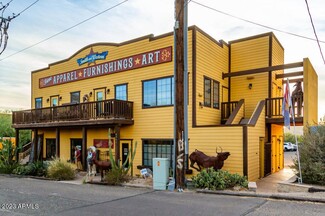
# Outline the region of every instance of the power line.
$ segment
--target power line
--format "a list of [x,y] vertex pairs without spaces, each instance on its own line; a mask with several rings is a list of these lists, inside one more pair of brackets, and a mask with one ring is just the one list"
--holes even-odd
[[27,10],[39,1],[40,0],[37,0],[23,10],[19,13],[15,16],[17,17],[18,16]]
[[0,62],[6,59],[24,51],[29,49],[40,44],[57,36],[80,25],[102,14],[119,6],[123,4],[129,0],[125,0],[107,9],[92,16],[70,27],[55,34],[34,44],[27,47],[12,54],[5,57],[1,59],[0,58]]
[[309,15],[313,30],[314,31],[315,37],[317,41],[318,46],[320,51],[321,56],[324,63],[325,65],[325,61],[324,56],[322,52],[321,45],[320,47],[320,42],[317,35],[315,27],[313,21],[311,13],[309,8],[308,1],[306,0],[305,1],[307,9]]
[[[309,38],[311,37],[304,36],[289,32],[282,30],[281,30],[268,26],[258,23],[242,18],[239,17],[222,11],[216,9],[206,5],[200,3],[193,0],[191,1],[196,4],[206,8],[214,11],[231,17],[236,19],[250,23],[258,26],[273,30],[274,31],[280,32],[283,33],[294,36],[310,40],[315,41],[317,41],[313,38]],[[321,43],[325,43],[325,41],[318,41]]]
[[[3,10],[2,14],[2,18],[1,16],[0,18],[5,20],[7,21],[10,21],[15,18],[22,14],[24,12],[38,2],[40,0],[37,0],[30,5],[17,14],[14,14],[14,12],[11,18],[10,15],[7,19],[3,18],[3,14],[4,10]],[[6,9],[13,0],[12,0],[10,1],[6,4],[6,5],[1,8],[0,7],[0,12],[2,9]]]

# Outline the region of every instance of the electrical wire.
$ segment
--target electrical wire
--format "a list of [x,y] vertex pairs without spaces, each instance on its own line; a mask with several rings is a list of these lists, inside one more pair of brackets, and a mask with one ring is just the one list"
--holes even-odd
[[1,59],[0,58],[0,62],[6,59],[22,52],[40,44],[53,38],[61,34],[78,26],[100,15],[121,5],[128,1],[129,0],[125,0],[111,7],[88,18],[70,27],[55,34],[36,43],[16,52]]
[[315,37],[317,41],[318,46],[320,51],[321,56],[324,63],[325,65],[325,61],[324,57],[320,44],[320,42],[317,35],[315,27],[313,21],[311,13],[309,8],[308,1],[306,0],[305,1],[307,9],[310,19],[312,26],[315,36]]
[[[30,5],[17,14],[14,14],[14,12],[11,18],[10,16],[6,19],[7,18],[3,18],[3,14],[4,10],[3,10],[2,14],[2,18],[1,16],[0,18],[6,20],[6,21],[10,21],[15,18],[22,14],[24,12],[39,1],[40,0],[37,0]],[[6,4],[6,5],[1,8],[0,7],[0,11],[3,9],[6,9],[13,0],[11,0],[11,1]]]
[[14,18],[20,15],[31,7],[39,1],[40,0],[37,0],[23,10],[14,17]]
[[[250,23],[255,25],[269,29],[275,31],[283,33],[294,36],[309,40],[316,41],[314,38],[312,38],[305,36],[300,35],[286,31],[278,29],[265,25],[254,22],[243,18],[241,18],[237,16],[224,12],[211,7],[200,3],[193,0],[191,1],[196,4],[206,8],[214,11],[231,17],[236,19]],[[325,43],[325,41],[318,41],[321,43]]]

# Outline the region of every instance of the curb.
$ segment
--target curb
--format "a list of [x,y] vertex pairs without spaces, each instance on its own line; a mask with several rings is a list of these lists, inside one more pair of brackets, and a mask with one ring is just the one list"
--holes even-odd
[[305,201],[310,202],[325,203],[325,198],[305,197],[297,196],[286,194],[270,194],[250,192],[245,192],[225,191],[214,191],[203,189],[195,191],[198,193],[212,194],[221,195],[238,196],[251,197],[265,198],[272,199],[286,200],[295,201]]

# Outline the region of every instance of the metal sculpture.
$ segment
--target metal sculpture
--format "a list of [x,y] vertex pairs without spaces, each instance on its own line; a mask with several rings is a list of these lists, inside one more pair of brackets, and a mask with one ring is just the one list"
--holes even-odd
[[[197,171],[201,171],[201,167],[205,168],[206,169],[210,167],[213,167],[216,171],[221,169],[223,167],[224,163],[224,162],[230,155],[230,153],[228,152],[222,152],[222,148],[220,147],[221,148],[221,152],[218,152],[216,148],[216,150],[217,156],[209,156],[200,151],[196,149],[195,150],[195,151],[190,154],[189,158],[191,163],[190,162],[190,167],[191,167],[197,170]],[[197,164],[198,168],[194,167],[195,162]]]
[[100,171],[101,175],[101,181],[105,180],[104,179],[104,171],[108,171],[112,169],[111,162],[109,161],[99,161],[95,159],[93,159],[93,162]]
[[293,90],[291,98],[292,100],[292,104],[294,112],[299,116],[301,116],[302,112],[303,97],[303,93],[301,81],[297,81],[295,85],[294,84],[295,89]]

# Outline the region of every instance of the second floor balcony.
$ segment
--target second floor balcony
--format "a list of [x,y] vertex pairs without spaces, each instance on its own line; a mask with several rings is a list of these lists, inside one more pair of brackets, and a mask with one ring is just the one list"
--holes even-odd
[[72,126],[92,125],[111,124],[124,124],[128,125],[133,124],[133,102],[111,99],[112,100],[107,100],[74,104],[70,104],[59,106],[35,109],[19,111],[13,112],[12,127],[19,129],[27,129],[43,127]]
[[[275,98],[266,98],[265,101],[265,113],[266,123],[280,124],[284,124],[284,119],[282,113],[283,101],[283,97],[277,97]],[[293,121],[293,117],[294,115],[295,123],[298,125],[303,125],[304,107],[302,95],[301,97],[295,98],[292,102],[292,107],[293,115],[289,116],[291,117],[291,121]],[[230,116],[235,110],[238,105],[239,107],[239,101],[233,101],[229,102],[223,102],[221,108],[221,112],[222,124],[225,124],[228,119]],[[245,107],[244,103],[243,104]]]

